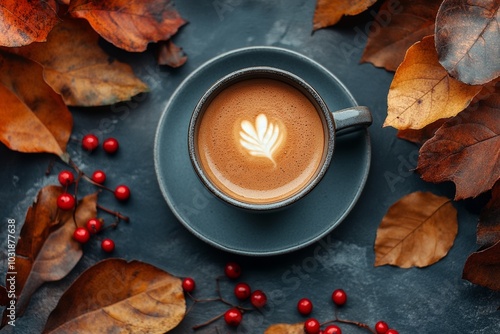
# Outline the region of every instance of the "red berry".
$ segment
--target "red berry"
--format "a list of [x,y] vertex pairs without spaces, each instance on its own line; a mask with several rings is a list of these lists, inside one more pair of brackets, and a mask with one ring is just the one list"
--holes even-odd
[[305,333],[310,334],[316,334],[320,333],[320,324],[318,320],[314,318],[310,318],[306,320],[304,324],[304,329]]
[[249,298],[251,294],[251,290],[250,286],[246,283],[242,283],[244,282],[236,284],[236,285],[234,289],[234,293],[237,299],[241,300],[245,300]]
[[88,134],[84,136],[82,140],[82,147],[84,150],[91,151],[95,150],[98,146],[99,145],[99,141],[97,137],[95,135],[91,134]]
[[233,279],[237,279],[241,274],[241,269],[240,265],[234,262],[228,262],[225,267],[225,273],[227,277]]
[[225,322],[230,326],[236,327],[237,326],[241,323],[242,319],[242,313],[236,308],[231,308],[225,312],[224,317]]
[[187,277],[183,279],[182,283],[182,287],[185,292],[190,292],[194,291],[196,285],[194,279],[189,277]]
[[86,227],[90,234],[95,234],[101,231],[102,227],[102,219],[94,218],[92,218],[88,220],[86,224]]
[[297,306],[298,312],[302,315],[308,315],[312,312],[313,308],[313,305],[311,301],[307,298],[303,298],[298,301]]
[[111,138],[104,139],[103,146],[104,151],[110,154],[114,154],[118,149],[119,148],[119,144],[117,140],[116,139],[111,137]]
[[74,181],[74,176],[72,172],[68,170],[62,170],[58,175],[58,179],[59,183],[63,186],[67,186],[71,185]]
[[328,325],[323,332],[325,334],[342,334],[341,328],[336,325]]
[[263,291],[259,290],[256,290],[251,294],[250,299],[252,305],[257,308],[261,308],[265,306],[267,302],[267,297],[265,293]]
[[95,183],[102,184],[104,183],[106,179],[106,175],[103,171],[99,170],[95,170],[91,178]]
[[386,334],[389,329],[389,327],[387,323],[383,321],[378,321],[375,325],[375,330],[377,334]]
[[57,197],[57,205],[59,209],[64,210],[70,210],[74,208],[75,204],[75,199],[71,194],[67,193],[63,193]]
[[116,198],[121,201],[125,201],[129,199],[130,195],[130,189],[125,185],[120,185],[116,187],[114,192],[115,198]]
[[389,329],[386,333],[387,334],[399,334],[399,333],[398,331],[393,329]]
[[345,304],[347,300],[347,296],[344,290],[340,289],[336,289],[332,294],[332,299],[334,303],[338,306],[341,306]]
[[101,245],[102,250],[108,253],[109,253],[113,252],[115,248],[115,244],[113,240],[108,238],[102,240]]
[[73,239],[82,244],[83,244],[89,241],[90,237],[90,233],[89,232],[86,228],[81,227],[77,227],[79,228],[76,228],[73,234]]

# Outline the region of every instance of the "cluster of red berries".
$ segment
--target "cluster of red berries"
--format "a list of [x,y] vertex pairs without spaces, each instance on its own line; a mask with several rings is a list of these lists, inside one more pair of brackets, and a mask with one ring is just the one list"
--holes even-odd
[[[252,291],[250,285],[245,282],[238,282],[234,287],[233,294],[241,302],[249,300],[251,305],[256,309],[263,308],[267,303],[267,295],[261,290],[256,290]],[[237,305],[231,305],[229,309],[225,311],[223,315],[225,323],[232,327],[237,327],[241,322],[243,318],[243,312],[247,309]],[[234,262],[228,262],[225,266],[224,271],[226,277],[232,280],[238,279],[241,275],[241,268],[239,264]],[[190,293],[194,291],[196,286],[194,279],[190,277],[185,277],[182,282],[182,287],[185,292]],[[230,304],[220,296],[219,300],[227,304]],[[201,326],[207,325],[205,323]]]
[[[309,318],[304,323],[304,332],[307,334],[342,334],[341,328],[337,325],[331,324],[322,329],[321,328],[321,323],[315,318]],[[332,292],[331,299],[336,307],[342,307],[347,301],[347,295],[345,291],[341,289],[337,289]],[[313,304],[311,300],[307,298],[301,298],[297,304],[297,309],[300,314],[306,316],[312,312],[313,308]],[[383,321],[378,321],[375,325],[374,329],[376,334],[398,334],[398,331],[389,328],[388,324]],[[344,320],[337,319],[333,321],[348,323],[364,327],[366,325]]]
[[[66,190],[57,197],[57,207],[61,210],[67,211],[76,209],[76,201],[75,196],[67,192],[69,186],[75,183],[75,177],[72,171],[68,170],[62,170],[58,175],[58,181]],[[103,228],[103,220],[98,218],[92,218],[86,222],[86,227],[76,227],[72,238],[82,244],[87,243],[90,239],[91,235],[99,233]],[[127,201],[130,197],[130,190],[128,186],[124,185],[119,185],[113,190],[103,186],[106,179],[106,175],[104,171],[100,170],[95,170],[90,178],[91,182],[98,186],[107,190],[113,192],[115,198],[120,201]],[[99,141],[96,135],[88,134],[83,137],[81,145],[84,150],[89,151],[93,151],[99,147]],[[102,146],[105,152],[109,154],[113,154],[117,152],[119,145],[118,141],[114,138],[109,138],[104,141]],[[101,248],[106,252],[112,252],[116,246],[112,239],[106,238],[101,243]]]

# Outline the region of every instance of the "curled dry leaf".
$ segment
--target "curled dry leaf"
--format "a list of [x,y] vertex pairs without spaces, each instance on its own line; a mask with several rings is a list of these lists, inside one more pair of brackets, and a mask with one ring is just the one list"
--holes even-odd
[[304,323],[298,323],[294,324],[275,324],[268,327],[264,333],[265,334],[303,334],[304,332]]
[[53,29],[46,43],[35,44],[15,49],[11,51],[42,64],[44,68],[44,76],[47,83],[58,93],[63,97],[65,104],[73,106],[90,106],[109,105],[121,101],[128,100],[132,97],[148,89],[145,83],[136,78],[130,66],[110,58],[98,45],[99,37],[84,20],[67,19]]
[[45,82],[43,78],[42,67],[34,62],[0,50],[0,101],[0,140],[10,149],[22,152],[42,152],[53,153],[62,157],[71,133],[73,121],[70,113],[60,96],[53,91]]
[[456,117],[448,121],[436,132],[434,137],[429,140],[421,147],[418,161],[417,170],[424,180],[437,183],[447,181],[455,182],[456,188],[455,200],[462,199],[476,196],[491,189],[500,177],[500,86],[495,92],[487,96],[482,100],[472,105]]
[[10,47],[15,47],[29,44],[33,42],[43,42],[51,30],[59,21],[57,14],[57,4],[55,0],[38,1],[26,0],[3,0],[0,5],[0,45]]
[[85,271],[68,289],[62,296],[56,307],[51,313],[44,329],[44,333],[113,333],[119,328],[121,333],[143,333],[147,334],[164,333],[177,326],[184,317],[186,310],[186,306],[181,279],[149,264],[138,261],[127,262],[121,259],[109,259],[100,262]]
[[167,65],[174,68],[177,68],[181,66],[187,61],[187,57],[184,53],[182,49],[176,45],[170,40],[166,41],[159,42],[159,48],[157,58],[157,63],[160,65]]
[[467,280],[475,284],[483,286],[493,290],[500,291],[500,239],[494,245],[471,254],[466,261],[463,271],[462,277]]
[[[79,201],[75,212],[57,210],[57,198],[64,190],[59,186],[48,186],[41,189],[34,204],[29,208],[16,247],[15,274],[16,296],[17,300],[16,307],[17,317],[23,314],[32,295],[43,283],[62,279],[70,272],[80,259],[82,255],[81,245],[72,239],[76,224],[83,227],[87,220],[96,216],[96,211],[97,194],[88,195]],[[5,325],[7,312],[4,312],[1,326]]]
[[323,28],[334,25],[345,15],[356,15],[365,11],[369,7],[374,4],[377,0],[353,0],[349,1],[341,0],[317,0],[313,21],[313,30],[317,30]]
[[481,86],[470,86],[451,78],[443,67],[439,64],[434,44],[434,36],[427,36],[422,41],[415,44],[408,50],[404,60],[396,71],[388,93],[388,114],[383,126],[391,126],[400,130],[405,129],[420,129],[440,119],[454,116],[466,108],[474,97],[481,90]]
[[500,31],[499,27],[500,19],[500,1],[496,0],[470,1],[464,0],[444,0],[437,15],[435,32],[436,40],[436,46],[440,62],[450,75],[467,84],[484,84],[500,76]]
[[82,0],[72,0],[70,3],[69,11],[72,16],[80,18],[85,18],[99,35],[116,46],[125,50],[133,52],[140,52],[146,50],[148,43],[166,40],[176,33],[179,28],[186,23],[175,9],[171,0],[114,0],[104,1]]
[[493,188],[491,192],[491,199],[483,209],[481,212],[477,229],[477,243],[482,247],[488,247],[499,241],[500,241],[500,181],[497,181]]
[[429,192],[414,192],[402,198],[390,207],[383,219],[378,229],[375,244],[375,267],[388,264],[406,268],[414,266],[419,267],[429,266],[443,258],[452,246],[458,231],[457,212],[448,198],[435,195]]
[[439,8],[440,2],[433,0],[403,0],[399,1],[391,0],[386,0],[381,7],[378,12],[373,23],[374,28],[371,28],[367,43],[362,57],[361,62],[369,62],[378,67],[382,67],[390,71],[396,71],[397,67],[401,64],[408,48],[425,37],[434,33],[434,25],[437,12]]

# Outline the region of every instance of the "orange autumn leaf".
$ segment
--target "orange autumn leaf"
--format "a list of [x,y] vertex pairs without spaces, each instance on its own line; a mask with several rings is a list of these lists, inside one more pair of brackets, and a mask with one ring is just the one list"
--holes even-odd
[[438,261],[446,255],[453,244],[458,231],[457,212],[448,198],[435,195],[428,192],[414,192],[400,199],[389,208],[378,229],[375,244],[375,267],[388,264],[398,266],[403,268],[428,266]]
[[409,129],[399,130],[397,133],[397,137],[414,143],[422,145],[428,140],[433,137],[435,133],[448,119],[440,119],[428,125],[421,129]]
[[382,67],[390,71],[395,71],[403,60],[407,50],[415,43],[420,41],[423,37],[434,34],[434,24],[437,12],[439,8],[440,2],[433,0],[403,0],[395,2],[394,0],[386,0],[382,5],[377,14],[373,23],[377,28],[371,30],[362,57],[361,62],[369,62],[378,67]]
[[170,40],[159,43],[159,48],[157,56],[157,63],[160,65],[167,65],[174,68],[177,68],[183,65],[187,60],[187,58],[182,49],[177,46]]
[[303,334],[304,332],[304,323],[298,323],[294,324],[274,324],[270,326],[265,330],[264,334]]
[[42,67],[38,64],[29,60],[0,50],[0,141],[13,150],[30,153],[37,152],[53,153],[63,158],[72,129],[73,121],[70,113],[60,96],[53,91],[45,82],[43,78]]
[[43,334],[68,333],[112,333],[119,329],[121,333],[133,333],[162,334],[167,332],[178,325],[184,317],[186,312],[186,304],[181,279],[147,263],[136,261],[127,262],[121,259],[110,259],[99,262],[82,273],[61,297],[57,305],[48,318]]
[[99,35],[116,46],[125,50],[133,52],[140,52],[146,50],[148,43],[166,40],[176,33],[179,28],[186,23],[175,9],[171,0],[111,0],[107,1],[85,0],[72,0],[70,3],[69,12],[72,16],[80,18],[85,18]]
[[313,21],[313,30],[317,30],[323,28],[334,25],[345,15],[356,15],[364,11],[376,2],[376,0],[317,0]]
[[34,44],[25,47],[9,50],[40,63],[44,68],[44,78],[51,87],[62,96],[66,104],[72,106],[93,106],[108,105],[127,100],[140,93],[148,90],[147,86],[135,76],[130,66],[110,58],[98,45],[99,36],[92,29],[86,21],[77,19],[67,19],[55,27],[50,34],[46,43]]
[[22,0],[3,0],[0,4],[0,45],[10,47],[15,47],[29,44],[33,42],[43,42],[51,30],[59,21],[57,14],[57,4],[55,0],[38,1]]
[[396,71],[388,93],[388,114],[383,126],[391,126],[397,129],[420,129],[440,119],[454,116],[466,108],[481,89],[481,86],[470,86],[451,78],[443,67],[439,64],[433,36],[429,36],[414,44],[407,52],[404,60]]

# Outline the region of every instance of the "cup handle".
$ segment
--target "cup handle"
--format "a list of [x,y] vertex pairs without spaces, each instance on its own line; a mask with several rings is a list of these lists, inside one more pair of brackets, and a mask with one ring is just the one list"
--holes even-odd
[[336,135],[340,135],[352,132],[353,131],[368,127],[372,124],[372,116],[370,111],[368,107],[362,106],[355,106],[331,112],[334,119],[336,131]]

